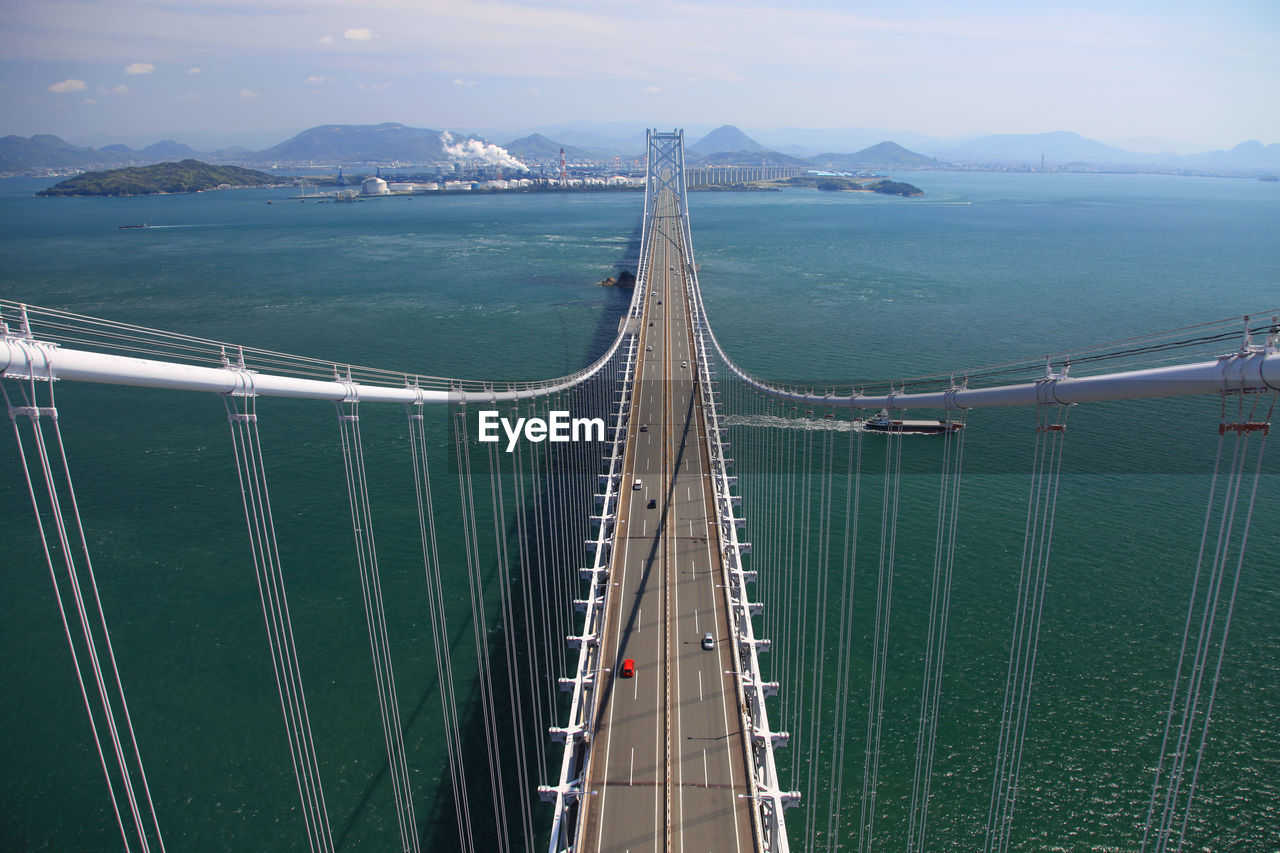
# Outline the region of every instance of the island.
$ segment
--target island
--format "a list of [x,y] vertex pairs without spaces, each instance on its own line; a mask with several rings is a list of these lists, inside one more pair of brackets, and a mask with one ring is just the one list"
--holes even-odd
[[700,184],[688,187],[690,191],[737,192],[776,192],[786,188],[807,188],[826,191],[870,192],[907,197],[916,197],[925,195],[924,191],[909,183],[891,180],[882,176],[860,177],[833,175],[829,173],[810,174],[758,181],[741,181],[733,183]]
[[816,188],[820,191],[858,191],[910,197],[924,196],[923,190],[911,184],[882,178],[870,180],[834,176],[812,175],[789,178],[784,181],[787,185]]
[[35,194],[44,197],[71,196],[126,196],[168,193],[191,193],[223,188],[277,186],[288,182],[277,176],[258,171],[235,166],[209,164],[193,159],[183,161],[82,173]]

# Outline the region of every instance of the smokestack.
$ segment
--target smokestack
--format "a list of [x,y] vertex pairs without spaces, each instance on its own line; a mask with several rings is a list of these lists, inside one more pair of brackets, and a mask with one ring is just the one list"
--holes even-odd
[[560,182],[562,187],[567,186],[567,179],[564,148],[560,148]]

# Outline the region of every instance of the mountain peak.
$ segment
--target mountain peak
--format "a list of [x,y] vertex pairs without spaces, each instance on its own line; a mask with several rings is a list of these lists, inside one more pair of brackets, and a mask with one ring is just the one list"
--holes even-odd
[[689,148],[690,153],[703,155],[721,152],[771,152],[771,149],[753,140],[737,127],[730,125],[722,125],[709,133],[698,142]]

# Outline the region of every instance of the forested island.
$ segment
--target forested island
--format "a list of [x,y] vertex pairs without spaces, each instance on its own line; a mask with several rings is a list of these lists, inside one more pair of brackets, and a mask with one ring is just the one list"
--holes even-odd
[[811,188],[821,191],[843,191],[870,192],[907,197],[916,197],[925,195],[923,190],[911,184],[884,178],[855,178],[825,175],[803,175],[793,177],[762,181],[745,181],[721,184],[701,184],[689,187],[690,191],[733,192],[776,192],[788,187]]
[[833,176],[801,176],[785,180],[788,185],[810,187],[823,191],[866,191],[908,197],[923,196],[924,192],[920,188],[908,183],[886,179],[871,180],[846,178]]
[[222,188],[273,186],[288,182],[281,178],[264,172],[228,165],[212,165],[193,159],[102,171],[86,172],[61,182],[36,194],[44,197],[67,196],[124,196],[166,193],[190,193]]

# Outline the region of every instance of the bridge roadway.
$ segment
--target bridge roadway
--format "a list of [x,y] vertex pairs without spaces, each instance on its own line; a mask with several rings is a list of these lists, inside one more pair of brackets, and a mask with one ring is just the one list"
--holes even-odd
[[[658,194],[651,219],[649,285],[641,327],[641,344],[629,422],[600,661],[612,671],[602,676],[584,788],[588,792],[576,850],[608,852],[672,851],[751,851],[755,846],[749,792],[722,573],[702,410],[698,396],[687,289],[682,272],[686,258],[676,200],[670,190]],[[635,677],[621,678],[621,663],[629,657],[635,661]],[[700,639],[710,631],[715,647],[704,651]]]

